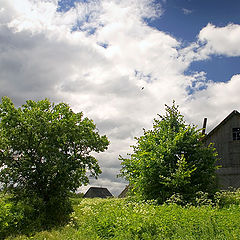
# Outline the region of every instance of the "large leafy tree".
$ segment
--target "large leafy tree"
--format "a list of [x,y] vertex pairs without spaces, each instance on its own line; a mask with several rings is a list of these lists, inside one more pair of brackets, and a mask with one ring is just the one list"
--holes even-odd
[[54,209],[61,214],[61,205],[64,212],[65,210],[69,192],[74,191],[83,184],[88,184],[88,174],[97,177],[101,172],[98,162],[91,152],[101,152],[107,149],[109,142],[106,136],[100,136],[93,121],[87,118],[83,118],[82,112],[78,113],[74,113],[66,103],[55,104],[46,99],[37,102],[30,100],[20,107],[16,109],[13,103],[8,97],[3,97],[0,106],[0,180],[2,188],[13,195],[15,199],[22,200],[30,199],[30,203],[38,199],[37,205],[41,205],[46,213],[51,212],[50,209]]
[[126,178],[132,187],[134,192],[145,199],[157,199],[161,202],[163,202],[174,194],[180,194],[186,200],[190,200],[197,192],[201,191],[213,194],[217,187],[215,175],[217,155],[213,145],[205,146],[201,140],[203,136],[199,130],[194,126],[186,124],[183,117],[178,110],[178,106],[176,106],[174,102],[172,107],[166,106],[166,113],[163,117],[159,115],[160,119],[154,119],[153,130],[144,131],[143,136],[136,138],[137,142],[133,147],[133,153],[129,154],[131,158],[124,158],[120,156],[122,167],[120,175]]

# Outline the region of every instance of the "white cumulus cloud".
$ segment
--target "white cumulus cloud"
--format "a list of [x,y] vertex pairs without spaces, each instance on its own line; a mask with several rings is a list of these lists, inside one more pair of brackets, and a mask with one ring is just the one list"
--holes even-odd
[[204,43],[205,45],[203,49],[201,50],[202,54],[208,55],[213,54],[219,55],[234,56],[240,56],[240,47],[239,49],[240,41],[240,25],[236,24],[230,24],[224,27],[217,27],[209,23],[206,27],[201,30],[198,36],[200,42]]

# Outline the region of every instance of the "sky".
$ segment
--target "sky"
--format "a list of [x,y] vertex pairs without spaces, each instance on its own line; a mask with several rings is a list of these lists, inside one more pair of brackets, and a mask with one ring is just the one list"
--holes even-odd
[[23,105],[27,99],[38,100],[48,98],[54,103],[67,102],[75,112],[83,112],[86,117],[93,119],[101,135],[106,134],[111,143],[107,151],[96,155],[103,172],[98,180],[90,179],[90,185],[78,189],[84,193],[90,186],[106,187],[116,196],[121,192],[127,183],[122,179],[116,177],[121,167],[118,155],[125,157],[133,150],[129,147],[135,143],[134,137],[143,135],[143,128],[150,129],[157,114],[164,114],[165,104],[170,105],[175,100],[186,121],[201,128],[204,116],[208,118],[207,133],[233,110],[240,110],[240,14],[240,0],[160,0],[156,1],[150,0],[59,0],[0,0],[0,96],[9,96],[16,106]]

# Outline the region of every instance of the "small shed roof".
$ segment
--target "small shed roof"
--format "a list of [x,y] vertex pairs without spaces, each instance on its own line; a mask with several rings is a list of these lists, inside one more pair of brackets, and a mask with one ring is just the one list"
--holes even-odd
[[113,197],[113,196],[109,191],[107,188],[97,187],[90,187],[86,193],[85,193],[83,197],[86,198],[102,198]]

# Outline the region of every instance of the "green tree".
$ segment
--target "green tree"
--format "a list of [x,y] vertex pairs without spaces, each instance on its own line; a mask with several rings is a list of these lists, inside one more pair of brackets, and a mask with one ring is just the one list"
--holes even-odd
[[212,145],[206,147],[202,141],[203,135],[193,126],[186,124],[183,117],[178,110],[178,105],[177,107],[174,102],[172,107],[166,106],[166,113],[164,117],[159,115],[160,119],[154,119],[153,130],[144,131],[143,136],[136,138],[137,142],[133,147],[133,153],[129,154],[131,158],[124,158],[120,156],[122,167],[120,175],[129,181],[130,185],[133,187],[133,191],[144,199],[156,199],[163,202],[174,194],[180,194],[184,200],[190,200],[197,192],[202,191],[211,194],[215,192],[217,187],[215,173],[216,168],[215,164],[217,160],[217,153]]
[[14,196],[14,199],[27,202],[36,209],[35,213],[40,212],[45,220],[49,219],[60,221],[71,212],[71,208],[69,204],[69,195],[70,191],[74,191],[80,186],[89,182],[88,177],[89,174],[97,178],[101,171],[96,158],[92,156],[92,152],[102,152],[107,149],[109,142],[106,136],[100,136],[93,121],[87,118],[83,118],[82,112],[78,113],[74,113],[66,103],[55,104],[46,99],[37,102],[30,100],[17,109],[8,97],[3,97],[0,106],[0,182],[3,189]]

